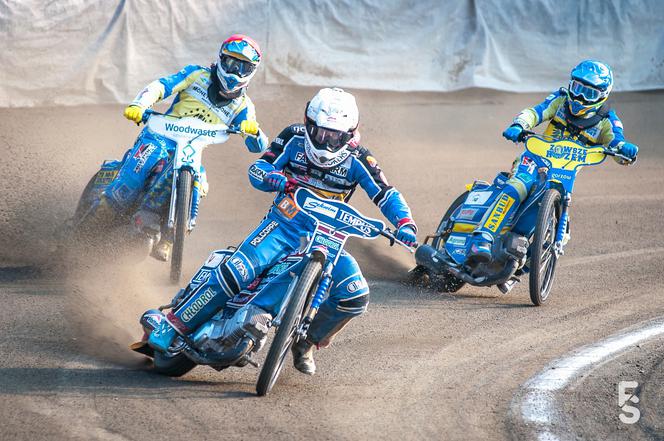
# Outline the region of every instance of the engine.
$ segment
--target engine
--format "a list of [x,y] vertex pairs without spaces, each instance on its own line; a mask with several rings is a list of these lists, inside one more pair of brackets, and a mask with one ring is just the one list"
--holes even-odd
[[234,347],[245,337],[251,338],[254,343],[253,352],[260,350],[267,338],[267,334],[271,324],[272,316],[266,311],[252,304],[248,304],[237,310],[225,309],[200,328],[194,335],[193,341],[199,349],[206,352],[222,352]]

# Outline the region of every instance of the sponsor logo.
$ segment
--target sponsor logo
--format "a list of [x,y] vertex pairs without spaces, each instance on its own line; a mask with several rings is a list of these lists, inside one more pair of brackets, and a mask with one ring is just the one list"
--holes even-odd
[[376,160],[373,156],[368,155],[366,158],[367,163],[372,167],[376,168],[378,164]]
[[387,186],[389,186],[388,180],[383,172],[384,171],[380,171],[379,175],[379,179]]
[[533,160],[527,157],[523,157],[521,164],[522,166],[526,166],[528,171],[531,175],[537,166],[537,165]]
[[305,154],[302,152],[297,152],[295,156],[295,161],[298,162],[306,162]]
[[571,161],[582,162],[586,161],[587,154],[587,150],[583,148],[569,146],[555,145],[551,144],[549,148],[546,153],[547,158],[559,159],[563,159]]
[[204,306],[208,304],[215,295],[214,291],[210,288],[205,291],[185,309],[181,315],[181,320],[185,322],[189,322]]
[[276,221],[272,221],[262,229],[250,242],[251,245],[255,247],[263,241],[279,224]]
[[249,170],[249,175],[254,178],[260,181],[262,181],[267,173],[267,172],[261,169],[255,165],[252,165]]
[[142,144],[134,155],[134,159],[138,159],[137,160],[136,164],[133,170],[136,173],[140,172],[140,171],[144,166],[151,154],[156,150],[156,146],[152,144]]
[[217,130],[208,130],[195,128],[190,126],[186,126],[178,125],[171,123],[166,123],[165,127],[167,131],[188,134],[203,136],[208,136],[213,137],[217,135]]
[[471,208],[464,208],[462,209],[461,209],[456,217],[457,220],[472,220],[475,216],[478,210],[479,209]]
[[334,218],[338,212],[338,208],[332,205],[322,201],[308,197],[307,197],[302,207],[306,210],[315,212]]
[[290,197],[286,197],[276,206],[280,211],[286,218],[291,219],[299,212],[299,210],[294,201]]
[[572,178],[571,176],[559,173],[552,173],[551,176],[551,178],[561,180],[571,180]]
[[484,225],[484,227],[495,233],[511,207],[516,200],[508,195],[503,194],[497,202],[495,206]]
[[278,145],[283,146],[284,140],[281,138],[276,138],[273,140],[273,144],[274,143]]
[[292,128],[293,132],[297,134],[303,134],[305,130],[303,125],[293,125]]
[[249,276],[248,271],[242,259],[236,256],[231,259],[230,262],[240,275],[243,281],[247,281]]
[[95,181],[95,185],[107,185],[114,180],[117,175],[119,171],[115,170],[100,170],[97,175]]
[[341,245],[339,242],[337,242],[319,234],[315,238],[314,242],[322,245],[337,251],[340,249]]
[[348,174],[348,168],[341,165],[332,169],[329,173],[346,178]]
[[474,191],[469,194],[466,200],[466,203],[476,205],[481,205],[485,203],[490,197],[492,195],[492,191]]
[[208,281],[210,277],[210,272],[209,270],[201,269],[192,279],[192,283],[196,284],[200,284],[204,283]]
[[351,281],[347,286],[347,291],[351,293],[353,293],[368,287],[366,280],[362,278],[363,279]]
[[365,234],[371,234],[375,228],[373,225],[367,222],[363,219],[353,215],[350,213],[343,211],[337,218],[337,220],[343,223],[354,227],[360,231]]
[[446,243],[451,245],[454,246],[461,247],[465,246],[466,242],[466,237],[464,236],[451,236],[447,239]]

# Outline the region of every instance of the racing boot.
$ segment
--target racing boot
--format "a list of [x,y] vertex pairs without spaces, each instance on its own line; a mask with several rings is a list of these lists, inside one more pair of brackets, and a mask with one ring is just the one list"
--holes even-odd
[[171,344],[177,335],[176,331],[167,320],[162,320],[149,335],[148,344],[153,348],[162,352],[167,352]]
[[492,246],[493,238],[490,234],[481,232],[475,232],[471,238],[469,249],[467,255],[467,259],[469,262],[484,263],[489,263],[492,259]]
[[172,241],[163,237],[153,248],[151,252],[151,256],[157,260],[167,262],[170,258],[171,253],[173,245]]
[[292,351],[294,366],[298,371],[308,375],[315,375],[316,367],[313,356],[315,345],[304,339],[302,339],[294,344],[291,349]]

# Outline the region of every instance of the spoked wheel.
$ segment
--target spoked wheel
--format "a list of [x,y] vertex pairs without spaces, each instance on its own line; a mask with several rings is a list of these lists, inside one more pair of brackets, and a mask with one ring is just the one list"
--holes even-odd
[[181,169],[178,174],[176,192],[176,204],[173,251],[171,258],[170,278],[171,282],[175,284],[179,283],[181,276],[185,237],[190,218],[191,210],[192,194],[193,176],[190,170],[186,169]]
[[258,395],[263,396],[269,393],[274,385],[282,369],[289,350],[295,342],[296,332],[302,318],[307,298],[318,285],[323,263],[319,260],[313,259],[308,262],[301,275],[293,292],[282,320],[276,332],[275,337],[267,355],[258,379],[256,389]]
[[531,263],[529,282],[530,298],[534,305],[539,306],[547,301],[554,279],[557,258],[554,248],[555,239],[561,214],[561,196],[558,190],[549,189],[542,198],[539,209],[533,242],[530,249],[531,253],[530,259]]
[[[455,199],[443,216],[439,225],[436,231],[436,236],[432,242],[432,246],[438,251],[442,250],[449,235],[445,230],[449,219],[465,201],[469,193],[468,190]],[[441,292],[454,293],[461,289],[466,283],[450,274],[438,275],[430,275],[431,287]]]

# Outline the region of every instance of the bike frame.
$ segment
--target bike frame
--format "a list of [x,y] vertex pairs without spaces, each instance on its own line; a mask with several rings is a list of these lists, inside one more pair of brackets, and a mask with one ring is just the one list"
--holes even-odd
[[[176,145],[173,161],[173,176],[170,203],[168,215],[168,227],[173,228],[175,223],[176,191],[181,169],[189,169],[195,177],[200,177],[202,165],[202,152],[208,145],[225,143],[231,133],[237,132],[231,129],[225,124],[211,124],[192,117],[179,117],[160,114],[155,112],[147,111],[147,121],[146,125],[149,130],[158,135],[174,141]],[[192,218],[187,226],[188,230],[193,229]]]

